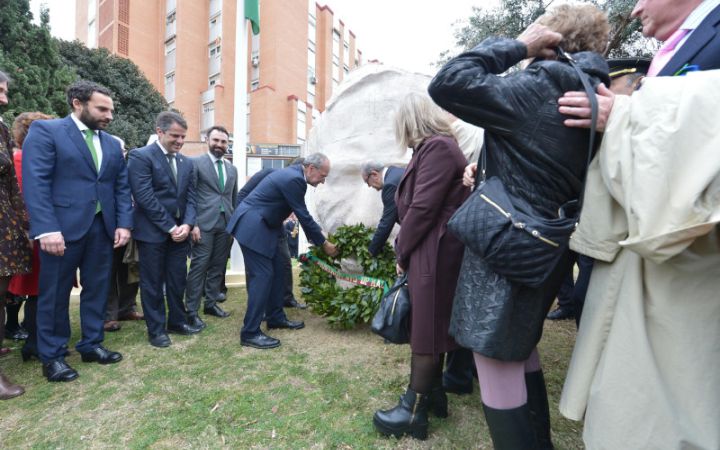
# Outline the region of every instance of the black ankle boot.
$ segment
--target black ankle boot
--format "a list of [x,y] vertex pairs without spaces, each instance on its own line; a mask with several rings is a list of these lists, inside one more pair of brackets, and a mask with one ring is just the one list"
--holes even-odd
[[538,448],[531,422],[530,413],[529,408],[527,404],[517,408],[504,410],[495,409],[483,404],[483,408],[493,444],[494,450],[537,450]]
[[400,403],[395,407],[388,410],[380,410],[376,412],[373,419],[373,423],[376,429],[382,434],[387,436],[392,435],[398,438],[407,433],[416,439],[424,440],[427,438],[428,424],[428,395],[420,394],[408,388],[405,394],[400,397]]
[[525,374],[525,379],[527,390],[527,402],[530,412],[531,421],[539,450],[554,450],[551,438],[551,431],[549,407],[544,376],[542,370]]
[[442,418],[448,418],[448,398],[444,388],[441,383],[440,386],[433,387],[428,395],[428,410],[437,417]]

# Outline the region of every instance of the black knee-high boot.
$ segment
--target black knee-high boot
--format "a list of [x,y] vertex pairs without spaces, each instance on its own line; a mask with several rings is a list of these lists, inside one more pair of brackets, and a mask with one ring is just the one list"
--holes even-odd
[[23,361],[27,361],[32,357],[38,357],[37,340],[37,328],[36,324],[37,308],[37,296],[29,296],[26,302],[25,301],[23,326],[28,331],[28,336],[23,347],[22,347],[21,352]]
[[483,408],[493,444],[495,450],[537,450],[538,448],[533,429],[528,405],[526,404],[520,407],[511,409],[495,409],[483,404]]
[[544,450],[554,450],[551,438],[551,431],[549,407],[544,376],[542,370],[534,372],[526,373],[525,379],[527,390],[528,406],[530,410],[531,421],[539,449]]

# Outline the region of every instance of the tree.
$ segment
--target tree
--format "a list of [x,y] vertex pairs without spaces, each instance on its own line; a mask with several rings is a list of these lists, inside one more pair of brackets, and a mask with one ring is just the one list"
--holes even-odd
[[[500,0],[500,5],[494,8],[473,7],[473,13],[467,21],[459,24],[459,28],[455,30],[456,45],[465,50],[472,48],[487,37],[494,36],[516,37],[553,4],[555,0]],[[612,57],[635,56],[647,56],[653,53],[654,44],[640,34],[640,24],[629,16],[637,0],[582,0],[594,4],[608,13],[611,29],[609,44],[606,56]],[[452,53],[448,50],[440,54],[439,66],[447,61]]]
[[112,91],[115,110],[114,118],[107,131],[124,139],[129,148],[143,146],[150,135],[154,133],[154,118],[162,111],[169,107],[162,96],[153,86],[134,63],[128,59],[112,55],[105,48],[89,49],[78,41],[71,42],[59,41],[59,49],[63,61],[75,69],[79,77],[104,85]]
[[64,65],[60,57],[56,43],[50,35],[49,28],[49,18],[47,8],[41,11],[41,22],[39,26],[32,23],[33,16],[29,9],[29,0],[2,0],[0,11],[0,69],[7,73],[12,79],[10,87],[10,104],[4,108],[3,117],[7,123],[11,123],[15,116],[24,111],[38,111],[59,116],[65,115],[68,110],[65,98],[65,88],[75,77],[72,70]]

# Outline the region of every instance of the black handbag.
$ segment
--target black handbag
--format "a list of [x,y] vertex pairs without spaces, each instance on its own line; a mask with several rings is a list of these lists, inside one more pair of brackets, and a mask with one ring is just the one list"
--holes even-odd
[[[570,236],[576,229],[583,197],[567,203],[560,208],[556,218],[541,217],[527,201],[508,192],[500,179],[496,177],[486,178],[486,146],[482,150],[481,165],[475,190],[448,221],[448,229],[463,243],[486,262],[493,271],[512,282],[535,288],[540,286],[546,281],[568,249]],[[577,71],[590,100],[592,117],[586,171],[591,161],[596,130],[597,106],[595,95],[586,75],[576,66],[572,57],[559,49],[559,56],[569,62]]]
[[394,284],[382,298],[378,309],[371,323],[371,330],[391,343],[400,344],[408,343],[410,339],[410,311],[411,307],[409,294],[407,284],[407,274],[403,274],[397,278]]

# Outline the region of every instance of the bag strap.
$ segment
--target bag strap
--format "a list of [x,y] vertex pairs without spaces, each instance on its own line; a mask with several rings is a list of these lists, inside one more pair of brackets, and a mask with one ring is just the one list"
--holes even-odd
[[582,187],[578,201],[578,206],[577,210],[580,211],[584,197],[584,188],[587,176],[588,168],[592,159],[592,155],[595,144],[595,139],[597,131],[598,104],[594,89],[590,83],[589,76],[580,69],[571,55],[565,52],[562,48],[558,47],[557,51],[559,58],[568,62],[575,70],[578,75],[589,100],[591,111],[591,117],[590,132],[588,148],[588,152],[584,176],[583,177]]
[[[588,75],[579,68],[570,54],[566,53],[563,49],[558,47],[557,51],[559,58],[569,63],[577,73],[590,102],[591,112],[591,124],[585,173],[582,184],[584,187],[588,169],[592,159],[592,154],[595,144],[595,138],[597,130],[598,104],[594,89],[592,87]],[[481,164],[480,169],[477,173],[475,186],[479,186],[478,181],[485,182],[486,180],[487,160],[486,155],[486,140],[483,140],[483,145],[481,151]],[[583,189],[578,200],[578,211],[582,205],[584,194],[584,189]]]

